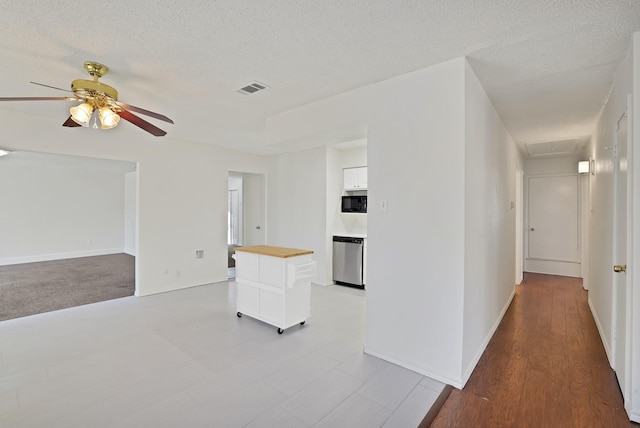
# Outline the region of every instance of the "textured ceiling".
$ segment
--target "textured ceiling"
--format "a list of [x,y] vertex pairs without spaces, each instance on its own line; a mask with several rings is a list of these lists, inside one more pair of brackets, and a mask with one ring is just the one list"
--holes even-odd
[[[262,137],[264,118],[310,102],[458,57],[467,56],[514,139],[524,148],[526,143],[575,139],[583,143],[592,130],[613,82],[615,70],[629,48],[631,33],[640,30],[640,0],[503,0],[400,1],[396,0],[283,0],[275,1],[235,0],[177,1],[156,0],[93,2],[28,0],[0,1],[0,96],[59,96],[57,91],[30,84],[30,80],[67,89],[71,80],[88,77],[81,66],[86,59],[106,63],[112,70],[102,81],[119,89],[121,101],[163,113],[175,120],[176,125],[160,125],[169,132],[167,138],[219,145],[257,153],[272,153]],[[68,103],[2,103],[1,109],[21,110],[65,121]],[[254,80],[265,83],[272,88],[252,96],[243,96],[234,91]]]

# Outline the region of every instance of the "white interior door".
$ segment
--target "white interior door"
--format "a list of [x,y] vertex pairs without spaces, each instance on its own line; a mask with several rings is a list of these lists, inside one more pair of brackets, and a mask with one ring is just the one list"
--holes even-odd
[[[627,262],[627,151],[628,120],[626,113],[618,122],[614,156],[615,162],[614,177],[615,194],[614,219],[614,264],[626,268]],[[628,390],[627,355],[628,335],[629,331],[628,318],[629,312],[627,306],[629,301],[626,270],[613,273],[614,297],[614,330],[613,334],[614,362],[614,367],[623,396],[629,398]]]
[[577,175],[546,176],[528,177],[528,240],[525,270],[534,272],[573,276],[580,276],[579,205],[579,187]]

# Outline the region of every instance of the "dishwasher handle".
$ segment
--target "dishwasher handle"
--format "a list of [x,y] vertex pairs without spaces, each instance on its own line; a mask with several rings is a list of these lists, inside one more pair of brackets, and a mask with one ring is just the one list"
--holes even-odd
[[364,242],[364,238],[351,237],[337,236],[333,236],[333,242],[342,242],[346,243],[363,244]]

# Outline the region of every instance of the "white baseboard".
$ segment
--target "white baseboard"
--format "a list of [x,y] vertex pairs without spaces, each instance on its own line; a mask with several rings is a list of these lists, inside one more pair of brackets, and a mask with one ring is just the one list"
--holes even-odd
[[213,279],[210,281],[200,282],[202,281],[194,282],[190,282],[178,285],[174,284],[169,284],[162,287],[151,292],[141,292],[140,287],[136,277],[136,286],[134,294],[135,297],[143,297],[175,291],[189,288],[198,287],[205,285],[219,283],[226,283],[230,280],[226,279],[222,280],[217,280]]
[[365,347],[364,352],[371,355],[408,369],[457,388],[462,389],[470,377],[493,335],[499,326],[515,295],[515,287],[506,303],[503,307],[500,314],[489,332],[465,371],[463,377],[459,379],[448,377],[407,363],[384,353],[378,352],[369,348]]
[[407,363],[384,353],[378,352],[365,347],[363,352],[386,361],[399,366],[415,372],[456,388],[462,389],[462,385],[460,379],[456,379],[441,375]]
[[581,277],[581,264],[576,262],[567,262],[546,260],[530,259],[525,259],[525,267],[524,271],[528,272],[573,277]]
[[594,308],[590,295],[589,294],[588,300],[588,304],[598,330],[609,364],[610,367],[613,367],[612,352],[609,343],[608,343],[603,329],[600,321]]
[[2,266],[47,261],[67,259],[104,255],[124,253],[122,248],[109,248],[105,249],[98,249],[82,251],[59,253],[28,256],[12,258],[0,259],[0,266]]
[[476,354],[466,369],[463,374],[462,381],[462,385],[466,384],[485,350],[498,327],[502,320],[512,301],[515,296],[515,286],[508,300],[502,309],[500,314],[479,348]]

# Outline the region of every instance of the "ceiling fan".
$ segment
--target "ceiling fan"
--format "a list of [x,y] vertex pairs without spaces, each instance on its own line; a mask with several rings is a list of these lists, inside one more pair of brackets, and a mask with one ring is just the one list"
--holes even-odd
[[62,125],[66,127],[88,126],[95,112],[94,122],[93,126],[97,128],[97,119],[99,118],[101,129],[109,129],[115,127],[121,118],[156,136],[165,136],[166,132],[131,112],[138,113],[173,124],[172,120],[164,115],[127,104],[118,101],[118,93],[116,89],[97,80],[109,72],[108,67],[99,63],[89,61],[84,63],[85,70],[92,76],[93,80],[78,79],[71,82],[71,91],[35,82],[30,83],[50,88],[72,93],[73,95],[65,97],[0,97],[0,101],[50,101],[55,100],[78,101],[82,103],[70,108],[70,116]]

